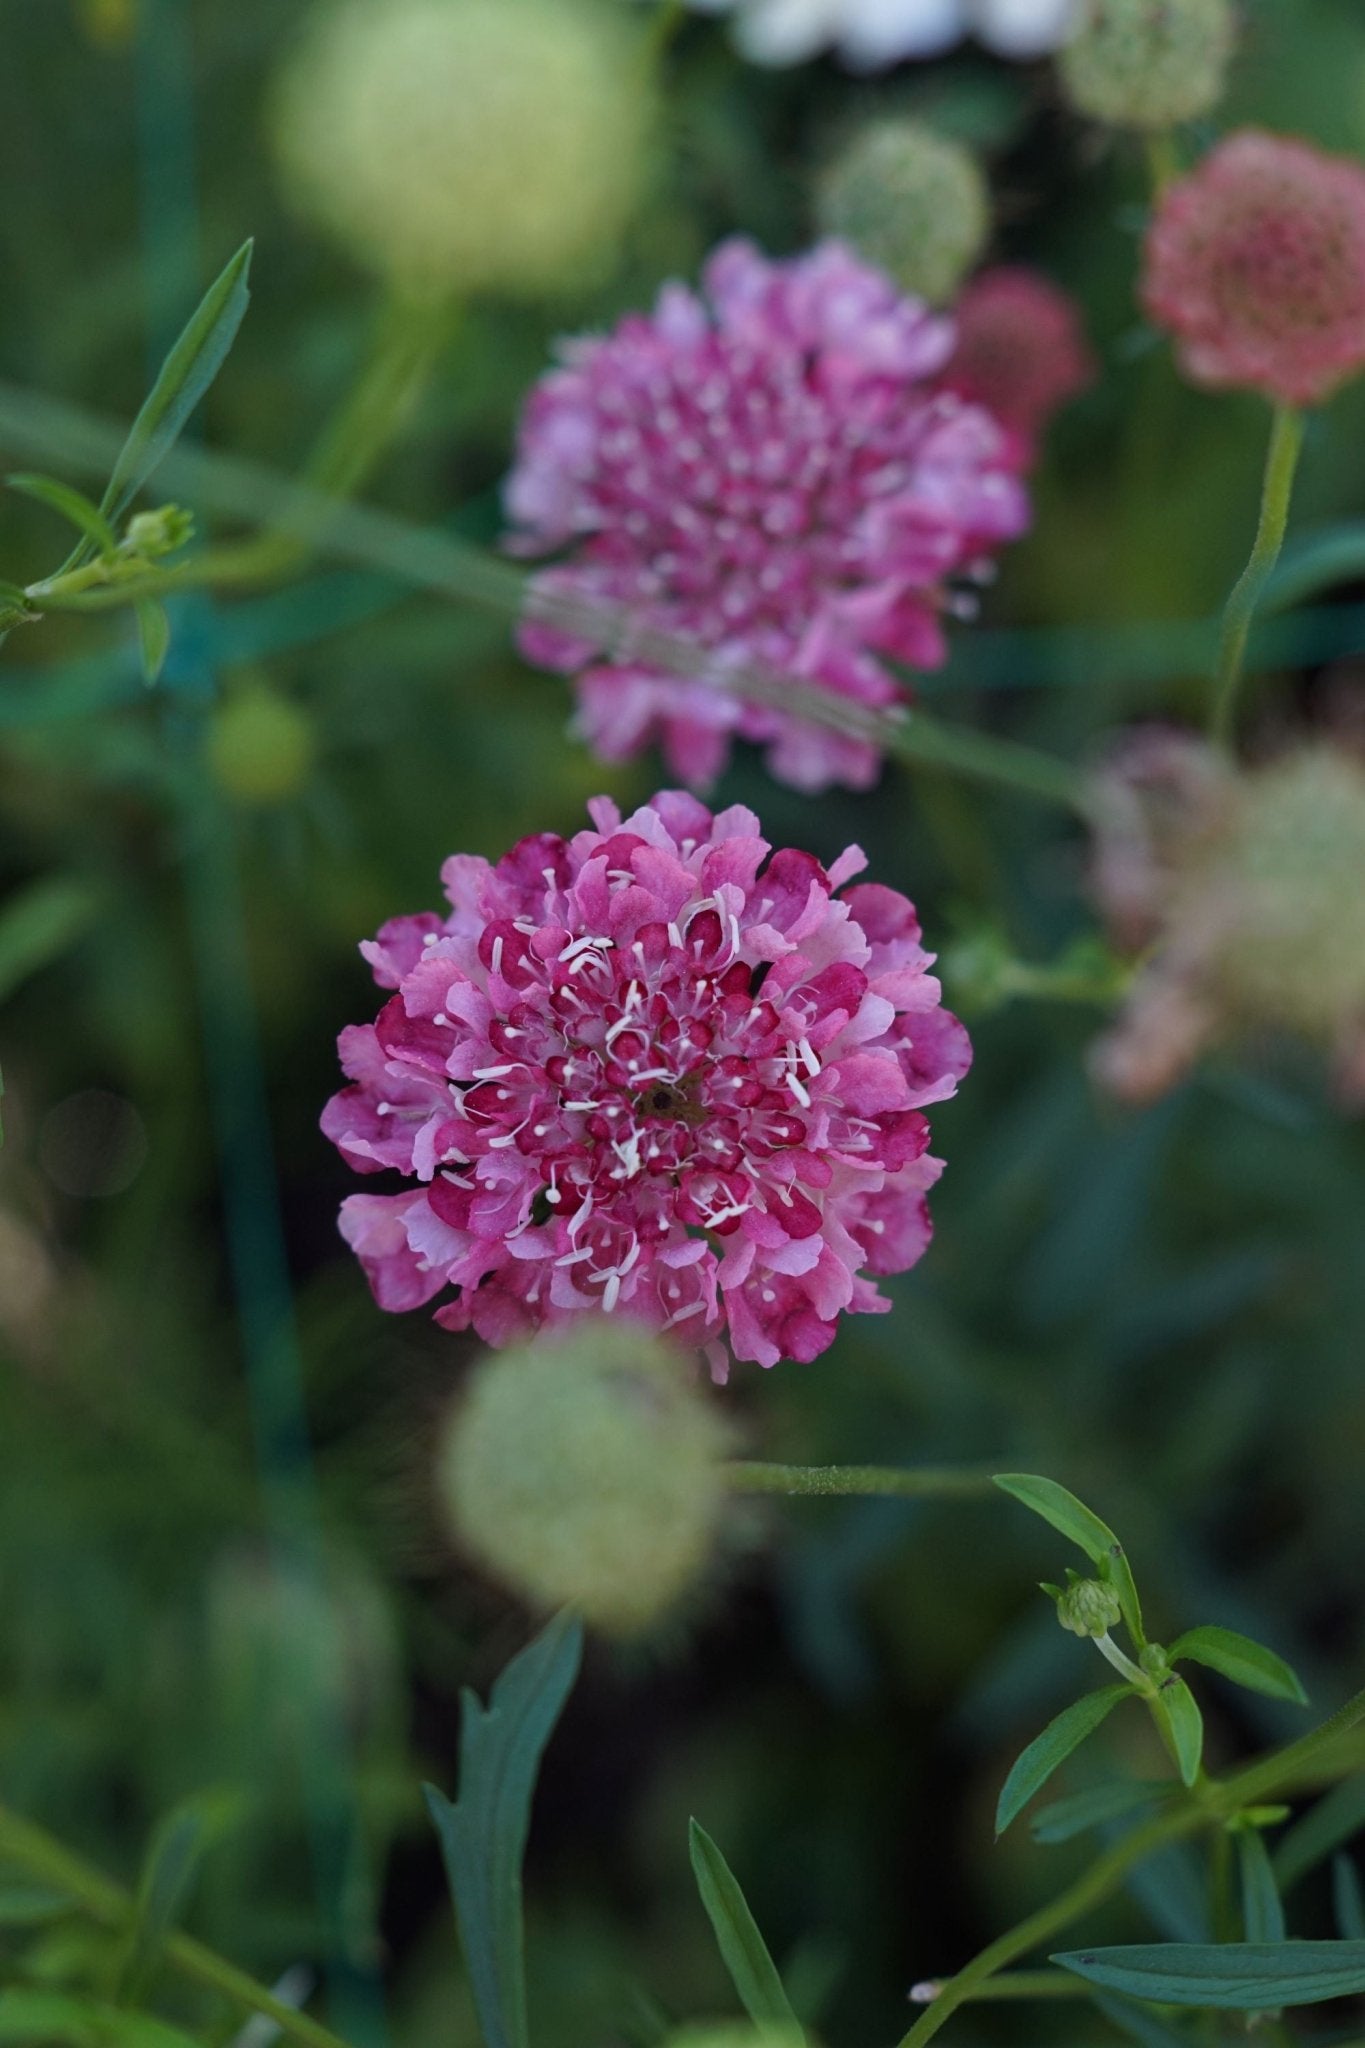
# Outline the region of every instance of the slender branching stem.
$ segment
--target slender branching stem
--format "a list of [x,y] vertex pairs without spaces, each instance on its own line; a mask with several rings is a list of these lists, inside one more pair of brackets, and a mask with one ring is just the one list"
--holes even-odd
[[807,1466],[735,1461],[725,1467],[728,1484],[736,1492],[825,1497],[873,1496],[907,1498],[956,1498],[989,1496],[993,1492],[992,1468],[904,1468],[847,1465]]
[[1296,410],[1280,404],[1274,412],[1264,474],[1257,532],[1248,562],[1229,597],[1224,611],[1209,727],[1214,740],[1225,746],[1230,743],[1251,625],[1262,594],[1278,560],[1287,523],[1292,489],[1303,439],[1303,415]]

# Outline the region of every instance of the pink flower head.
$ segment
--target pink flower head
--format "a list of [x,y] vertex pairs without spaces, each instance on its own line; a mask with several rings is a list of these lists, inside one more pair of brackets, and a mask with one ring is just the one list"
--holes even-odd
[[1251,387],[1289,406],[1318,403],[1365,364],[1365,168],[1348,159],[1326,155],[1308,143],[1246,130],[1217,145],[1192,174],[1171,186],[1160,202],[1147,237],[1143,298],[1150,316],[1174,335],[1181,365],[1193,381],[1215,387]]
[[[945,658],[941,620],[948,578],[972,574],[989,548],[1023,531],[1028,509],[999,424],[942,386],[940,374],[953,349],[953,327],[832,240],[797,259],[770,262],[749,242],[726,242],[706,264],[703,298],[675,283],[663,288],[652,315],[626,317],[611,335],[575,341],[529,399],[507,495],[519,552],[568,551],[567,559],[538,575],[539,588],[605,603],[639,624],[695,641],[710,670],[757,663],[863,705],[888,706],[902,691],[881,657],[928,669]],[[880,767],[876,747],[619,654],[605,660],[572,634],[528,622],[520,637],[528,657],[577,677],[581,730],[605,758],[627,758],[658,733],[670,768],[692,784],[706,785],[724,766],[733,732],[768,744],[771,771],[799,789],[871,785]]]
[[966,285],[954,310],[958,338],[943,379],[945,387],[991,411],[1007,430],[1020,469],[1031,466],[1038,441],[1051,418],[1062,405],[1093,382],[1096,367],[1074,300],[1040,273],[1025,266],[999,266],[983,271]]
[[347,1197],[340,1221],[383,1309],[412,1309],[453,1287],[436,1320],[498,1346],[591,1311],[623,1314],[707,1351],[720,1379],[730,1355],[762,1364],[815,1358],[833,1339],[839,1314],[886,1310],[872,1277],[911,1267],[930,1239],[926,1194],[942,1168],[928,1153],[927,1105],[952,1095],[971,1058],[965,1030],[943,1008],[911,902],[881,884],[845,885],[866,863],[852,847],[827,871],[808,853],[771,853],[748,809],[712,813],[688,793],[664,792],[625,820],[606,797],[590,804],[595,830],[525,839],[497,864],[454,855],[442,871],[451,914],[398,918],[362,949],[390,997],[375,1023],[343,1030],[339,1051],[351,1083],[326,1106],[322,1128],[356,1170],[404,1175],[404,1192]]

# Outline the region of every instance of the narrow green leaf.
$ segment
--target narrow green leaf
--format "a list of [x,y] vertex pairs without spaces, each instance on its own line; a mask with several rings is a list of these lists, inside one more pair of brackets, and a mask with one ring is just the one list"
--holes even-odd
[[1243,1827],[1235,1834],[1241,1882],[1243,1927],[1246,1941],[1253,1944],[1281,1943],[1286,1937],[1285,1916],[1263,1834],[1258,1829]]
[[994,1828],[998,1837],[1064,1761],[1099,1726],[1120,1700],[1130,1695],[1134,1689],[1128,1684],[1106,1687],[1082,1696],[1061,1712],[1017,1758],[1000,1792]]
[[701,1899],[713,1927],[721,1953],[743,2007],[756,2024],[782,2026],[800,2030],[776,1968],[739,1885],[716,1844],[694,1818],[689,1825],[690,1858]]
[[994,1475],[994,1483],[1049,1523],[1081,1549],[1097,1565],[1118,1596],[1128,1630],[1138,1648],[1145,1646],[1140,1604],[1127,1557],[1114,1532],[1079,1499],[1059,1484],[1043,1476],[1017,1473]]
[[58,876],[37,881],[13,894],[0,915],[0,1002],[5,999],[32,974],[51,963],[79,939],[94,920],[100,898],[87,883]]
[[1120,1781],[1100,1785],[1050,1804],[1039,1811],[1030,1823],[1032,1838],[1041,1845],[1054,1845],[1064,1842],[1089,1829],[1119,1818],[1142,1807],[1159,1803],[1171,1794],[1169,1785],[1160,1782]]
[[1332,1884],[1335,1919],[1340,1935],[1345,1940],[1365,1942],[1365,1894],[1353,1862],[1344,1854],[1333,1859]]
[[61,1992],[20,1988],[0,1989],[0,2042],[7,2048],[35,2048],[35,2044],[62,2043],[64,2048],[198,2048],[192,2037],[160,2020]]
[[98,506],[77,489],[57,479],[38,474],[10,474],[5,480],[9,487],[46,505],[77,528],[98,554],[111,556],[118,548],[117,534]]
[[170,643],[170,621],[164,605],[153,599],[143,599],[136,604],[136,614],[144,679],[149,686],[154,685],[159,678]]
[[99,509],[108,520],[117,520],[175,442],[194,409],[215,378],[235,338],[250,299],[247,281],[253,245],[250,239],[242,245],[209,290],[168,355],[118,457]]
[[1186,1657],[1216,1671],[1238,1685],[1266,1695],[1307,1705],[1307,1694],[1293,1669],[1274,1652],[1244,1635],[1211,1624],[1187,1631],[1169,1648],[1168,1659],[1173,1664]]
[[1281,1838],[1274,1856],[1276,1876],[1283,1894],[1365,1825],[1365,1772],[1342,1782],[1326,1794]]
[[34,1926],[70,1914],[75,1908],[70,1895],[20,1881],[12,1882],[0,1881],[0,1927]]
[[155,1980],[163,1944],[185,1908],[201,1857],[228,1812],[222,1799],[200,1795],[173,1808],[155,1827],[144,1860],[136,1896],[136,1914],[116,1986],[116,2001],[125,2006],[142,2002]]
[[427,1805],[439,1837],[485,2048],[527,2048],[527,2028],[521,1871],[533,1793],[543,1752],[577,1676],[582,1654],[582,1625],[566,1613],[558,1616],[507,1666],[494,1685],[487,1709],[469,1691],[462,1695],[459,1798],[453,1803],[434,1786],[424,1787]]
[[1263,2010],[1269,2007],[1308,2004],[1365,1992],[1365,1941],[1291,1941],[1276,1943],[1183,1944],[1175,1943],[1100,1948],[1052,1955],[1054,1963],[1103,1988],[1161,2003],[1221,2010]]
[[1162,1684],[1152,1703],[1154,1710],[1166,1727],[1182,1781],[1187,1787],[1192,1786],[1200,1772],[1204,1735],[1202,1715],[1191,1691],[1182,1679],[1172,1676]]

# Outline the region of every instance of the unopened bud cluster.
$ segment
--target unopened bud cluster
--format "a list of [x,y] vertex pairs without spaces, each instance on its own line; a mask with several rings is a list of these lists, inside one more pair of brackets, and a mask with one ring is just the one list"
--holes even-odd
[[1056,1603],[1058,1620],[1064,1629],[1082,1638],[1098,1638],[1104,1636],[1120,1621],[1122,1613],[1121,1604],[1113,1588],[1098,1580],[1076,1579],[1058,1594]]
[[1078,112],[1112,126],[1157,132],[1208,113],[1220,100],[1234,40],[1235,20],[1231,0],[1087,0],[1078,34],[1063,48],[1059,62],[1064,90]]
[[987,182],[975,158],[961,145],[918,121],[892,118],[863,127],[827,169],[816,198],[821,227],[845,241],[911,293],[935,305],[949,300],[980,254],[991,226]]

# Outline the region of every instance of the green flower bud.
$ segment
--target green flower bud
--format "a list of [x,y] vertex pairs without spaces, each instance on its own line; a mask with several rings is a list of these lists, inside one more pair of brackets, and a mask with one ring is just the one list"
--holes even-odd
[[626,9],[603,0],[322,0],[278,86],[273,113],[274,144],[287,192],[302,212],[398,288],[424,296],[496,290],[532,295],[561,288],[604,265],[641,194],[649,106],[644,70]]
[[892,276],[904,289],[936,304],[950,299],[981,253],[990,229],[990,201],[985,177],[975,158],[963,146],[920,122],[896,119],[873,122],[858,132],[826,171],[816,195],[817,212],[822,229],[849,242],[860,254]]
[[313,761],[313,737],[310,723],[298,708],[260,683],[251,683],[234,692],[214,711],[208,728],[207,753],[210,769],[226,794],[248,804],[276,804],[295,794],[304,783]]
[[1089,0],[1079,32],[1060,54],[1061,80],[1068,98],[1078,112],[1112,126],[1159,131],[1208,113],[1221,98],[1234,39],[1233,0]]
[[153,560],[173,552],[188,543],[194,532],[194,515],[187,510],[172,503],[155,509],[135,514],[129,521],[126,529],[124,545],[128,552],[147,560]]
[[683,1360],[635,1324],[603,1318],[552,1340],[495,1354],[480,1366],[442,1445],[439,1468],[440,1492],[456,1533],[491,1573],[536,1607],[572,1606],[606,1632],[630,1635],[667,1610],[705,1566],[725,1492],[721,1461],[728,1434]]
[[1062,1627],[1080,1637],[1097,1638],[1105,1635],[1121,1620],[1121,1605],[1113,1587],[1096,1580],[1076,1579],[1057,1597],[1057,1616]]

